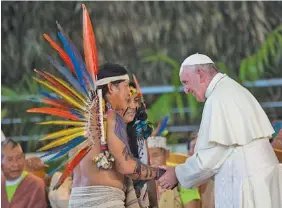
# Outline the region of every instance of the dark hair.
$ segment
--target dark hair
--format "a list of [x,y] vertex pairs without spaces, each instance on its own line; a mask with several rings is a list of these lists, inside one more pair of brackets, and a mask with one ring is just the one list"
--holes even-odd
[[130,81],[129,84],[129,86],[134,88],[137,89],[136,84],[132,81]]
[[1,160],[2,160],[4,155],[3,154],[3,149],[6,145],[11,143],[12,145],[12,149],[13,149],[18,146],[21,147],[20,144],[13,140],[9,138],[6,138],[5,140],[1,142]]
[[6,145],[10,143],[12,144],[12,148],[14,148],[20,144],[18,143],[12,139],[8,138],[5,139],[5,140],[1,142],[1,146],[2,148]]
[[[104,78],[116,76],[120,76],[128,74],[128,73],[127,69],[123,66],[119,64],[109,63],[104,63],[99,67],[99,71],[97,75],[97,79],[99,80]],[[102,95],[105,100],[105,97],[108,92],[108,84],[106,84],[104,85],[98,86],[97,89],[102,89]],[[113,84],[117,86],[117,85],[126,80],[120,80],[111,82]]]
[[99,67],[99,71],[97,75],[97,79],[99,80],[104,78],[116,76],[120,76],[128,74],[128,73],[127,69],[123,66],[119,64],[111,63],[104,63]]
[[[133,121],[127,124],[127,132],[129,139],[129,145],[131,152],[135,158],[139,158],[138,149],[138,143],[137,126],[135,125],[136,121],[141,121],[145,122],[145,124],[142,128],[141,137],[142,135],[143,139],[147,139],[151,134],[153,130],[153,128],[150,122],[147,121],[147,114],[144,105],[141,105],[137,110],[135,117]],[[130,86],[136,88],[136,85],[132,82],[131,81]]]

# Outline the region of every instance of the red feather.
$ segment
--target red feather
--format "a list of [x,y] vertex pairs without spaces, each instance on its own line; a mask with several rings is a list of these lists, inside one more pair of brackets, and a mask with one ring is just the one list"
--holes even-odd
[[65,169],[63,173],[54,187],[53,191],[54,190],[58,189],[63,183],[65,180],[67,178],[77,165],[83,158],[91,149],[91,147],[89,146],[87,146],[81,150],[80,151],[74,158],[72,161],[68,162]]
[[74,67],[71,61],[71,60],[65,51],[54,41],[46,34],[43,34],[43,36],[49,43],[58,53],[60,56],[71,70],[74,74],[76,74],[75,71]]
[[98,56],[97,51],[95,38],[93,29],[89,15],[86,8],[84,4],[82,4],[83,12],[83,39],[84,51],[86,66],[91,76],[94,81],[96,80],[96,76],[98,73]]
[[41,107],[43,108],[36,108],[28,109],[27,112],[34,113],[41,113],[46,114],[53,115],[77,121],[78,120],[82,120],[77,116],[68,111],[55,108]]
[[60,100],[54,100],[50,98],[41,98],[42,102],[62,109],[68,109],[72,107],[70,106],[69,105],[69,104]]
[[76,96],[65,87],[49,75],[46,73],[42,71],[40,71],[36,69],[34,70],[42,77],[50,83],[55,87],[59,89],[66,94],[70,96],[74,99],[77,100]]
[[[133,79],[135,83],[137,90],[140,95],[143,101],[143,94],[142,94],[140,86],[137,79],[135,75],[133,73]],[[146,106],[144,102],[143,103],[145,110],[146,108]]]

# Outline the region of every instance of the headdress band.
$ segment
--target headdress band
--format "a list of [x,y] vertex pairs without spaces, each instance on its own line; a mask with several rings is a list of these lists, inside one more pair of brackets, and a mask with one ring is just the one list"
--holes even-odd
[[115,81],[124,80],[129,80],[129,77],[126,73],[125,75],[115,76],[111,77],[103,78],[99,80],[97,80],[96,85],[99,86],[105,85]]

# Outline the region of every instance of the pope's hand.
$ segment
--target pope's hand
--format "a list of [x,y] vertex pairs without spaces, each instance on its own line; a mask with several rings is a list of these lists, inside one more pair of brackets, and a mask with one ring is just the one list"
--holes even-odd
[[165,169],[166,171],[166,172],[163,176],[159,178],[158,183],[162,188],[168,189],[172,189],[177,186],[178,182],[175,171],[175,168],[173,167],[162,166],[159,168]]

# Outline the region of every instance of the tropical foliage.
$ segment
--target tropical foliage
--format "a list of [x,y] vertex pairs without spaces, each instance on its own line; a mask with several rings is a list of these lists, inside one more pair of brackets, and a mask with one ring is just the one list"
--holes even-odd
[[[93,21],[99,54],[100,62],[113,61],[125,64],[137,77],[142,86],[172,84],[179,87],[178,74],[179,64],[187,55],[197,52],[208,54],[214,60],[220,60],[217,64],[218,68],[239,81],[282,77],[281,66],[281,17],[282,2],[167,2],[133,1],[131,2],[88,2],[87,6]],[[24,111],[27,109],[41,104],[23,100],[21,98],[31,94],[37,94],[38,86],[30,78],[34,75],[33,68],[46,68],[46,70],[53,70],[44,57],[45,53],[54,53],[44,41],[40,34],[47,33],[56,41],[56,19],[61,24],[74,42],[78,44],[78,48],[82,48],[81,2],[2,2],[2,35],[2,91],[2,96],[8,96],[14,101],[4,102],[2,97],[2,118],[21,118],[24,123],[16,123],[2,126],[4,132],[9,136],[34,135],[43,134],[51,129],[41,128],[30,121],[33,117]],[[201,106],[190,96],[186,96],[176,91],[171,95],[167,94],[159,96],[155,95],[146,96],[146,100],[150,109],[150,117],[158,121],[163,115],[171,113],[173,108],[186,109],[189,105],[190,116],[186,113],[177,113],[172,115],[171,124],[198,124],[201,111]],[[270,88],[255,92],[257,97],[263,101],[281,100],[281,88]],[[276,115],[276,111],[272,109],[271,114]]]

